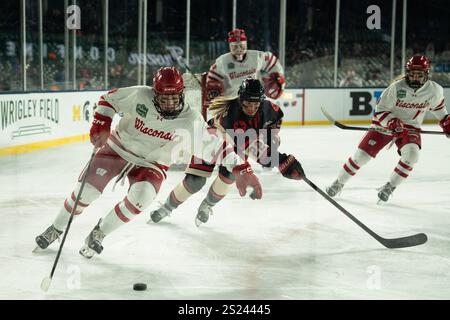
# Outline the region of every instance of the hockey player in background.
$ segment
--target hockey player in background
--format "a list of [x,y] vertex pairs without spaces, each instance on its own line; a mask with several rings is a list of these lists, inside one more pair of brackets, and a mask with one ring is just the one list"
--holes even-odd
[[215,63],[210,68],[207,76],[206,85],[206,105],[208,106],[215,97],[220,96],[224,96],[235,97],[243,80],[249,77],[261,80],[264,84],[266,97],[277,99],[282,95],[285,84],[285,79],[283,69],[276,56],[269,52],[265,52],[254,50],[247,50],[247,38],[244,30],[240,29],[234,29],[228,33],[228,40],[230,52],[222,55],[216,59]]
[[430,62],[426,56],[420,55],[415,55],[408,60],[405,67],[405,76],[394,82],[384,90],[377,104],[370,130],[366,133],[359,144],[356,152],[344,164],[336,180],[326,190],[329,196],[333,197],[340,193],[342,189],[349,179],[357,173],[359,169],[375,157],[381,149],[393,140],[397,147],[400,158],[391,175],[388,182],[378,189],[379,202],[386,202],[397,187],[409,176],[418,160],[421,147],[421,138],[420,129],[427,110],[431,112],[438,120],[445,133],[450,137],[450,118],[445,108],[443,89],[440,85],[433,81],[429,80]]
[[[265,99],[263,87],[259,80],[250,78],[243,81],[239,89],[237,98],[221,97],[214,99],[210,107],[214,117],[208,122],[215,131],[233,144],[236,153],[245,159],[249,157],[266,167],[277,167],[285,178],[300,180],[305,174],[300,163],[293,155],[278,152],[280,142],[278,134],[283,115],[282,109],[270,101]],[[200,163],[193,163],[194,157],[186,171],[185,178],[173,189],[164,204],[150,214],[151,220],[156,223],[168,215],[181,204],[205,185],[207,178],[211,176],[215,166],[204,161]],[[206,197],[199,206],[195,222],[197,226],[208,221],[213,207],[226,196],[236,179],[226,167],[220,165],[218,175],[212,184]]]
[[[231,176],[236,180],[241,196],[245,195],[247,186],[251,186],[258,200],[262,195],[260,183],[252,171],[250,165],[228,149],[224,150],[225,143],[222,139],[212,135],[207,130],[207,126],[200,114],[184,102],[184,86],[181,74],[177,69],[166,67],[158,70],[153,80],[153,87],[143,86],[128,87],[110,91],[101,97],[90,131],[90,138],[93,145],[99,149],[93,159],[83,191],[74,214],[78,215],[90,204],[100,196],[108,182],[116,176],[116,183],[127,176],[129,183],[128,192],[124,199],[115,205],[106,216],[102,218],[88,236],[79,253],[89,259],[95,254],[100,254],[103,249],[102,242],[104,237],[125,224],[151,204],[166,177],[166,171],[174,159],[175,150],[184,150],[200,158],[206,158],[210,161],[219,163],[232,172]],[[39,248],[45,249],[61,235],[66,227],[74,206],[74,202],[80,189],[81,177],[75,189],[65,201],[59,213],[51,226],[35,239]],[[120,112],[124,115],[112,133],[110,127],[114,115]],[[200,147],[193,148],[192,142],[199,143]]]

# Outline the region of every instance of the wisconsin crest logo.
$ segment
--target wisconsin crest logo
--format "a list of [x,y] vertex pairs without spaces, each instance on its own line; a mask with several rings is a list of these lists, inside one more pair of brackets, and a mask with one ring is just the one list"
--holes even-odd
[[402,99],[406,97],[406,91],[404,89],[400,89],[402,90],[397,91],[397,99]]
[[148,108],[143,104],[137,104],[136,108],[136,112],[141,116],[144,118],[145,118],[148,112]]

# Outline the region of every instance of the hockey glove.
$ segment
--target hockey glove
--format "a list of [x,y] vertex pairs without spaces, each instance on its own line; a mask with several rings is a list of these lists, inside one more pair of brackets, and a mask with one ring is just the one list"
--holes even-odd
[[394,119],[389,120],[387,124],[387,128],[391,130],[394,137],[396,138],[400,138],[406,135],[408,135],[408,130],[404,128],[404,124],[403,123],[400,119],[396,118],[392,118]]
[[253,173],[252,169],[249,163],[247,161],[246,163],[234,167],[232,172],[236,180],[236,187],[238,188],[240,196],[243,197],[246,195],[246,190],[248,186],[252,187],[253,189],[252,195],[252,199],[262,199],[262,188],[260,183],[257,177]]
[[446,115],[439,123],[442,128],[444,133],[446,133],[446,137],[449,138],[450,138],[450,115]]
[[305,176],[304,170],[298,160],[297,161],[293,155],[280,154],[280,160],[282,160],[279,166],[279,170],[283,176],[289,179],[300,180]]
[[284,88],[285,80],[284,76],[277,72],[275,72],[271,74],[270,73],[269,77],[264,77],[263,79],[265,88],[265,92],[266,96],[273,99],[277,99],[282,95]]
[[95,113],[93,122],[90,131],[90,140],[93,145],[98,148],[102,147],[105,145],[110,134],[110,130],[111,126],[112,118],[102,115],[98,113]]

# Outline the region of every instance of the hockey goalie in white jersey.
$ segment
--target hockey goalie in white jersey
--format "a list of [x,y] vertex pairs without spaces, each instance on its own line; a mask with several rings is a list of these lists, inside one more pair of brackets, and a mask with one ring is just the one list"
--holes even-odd
[[206,104],[209,105],[214,98],[218,96],[237,96],[238,90],[244,79],[251,77],[259,80],[264,83],[265,91],[265,95],[272,99],[276,99],[280,97],[284,91],[285,79],[283,69],[276,56],[270,52],[265,52],[254,50],[247,50],[247,38],[244,30],[240,29],[234,29],[228,33],[228,40],[230,52],[222,55],[216,59],[215,63],[210,68],[207,76],[206,85]]
[[397,146],[400,159],[394,169],[388,182],[380,188],[378,194],[379,202],[386,202],[397,187],[408,177],[419,158],[421,146],[421,128],[426,112],[430,111],[438,120],[444,132],[450,137],[450,118],[446,110],[442,87],[434,81],[429,80],[430,62],[426,56],[420,55],[415,55],[408,60],[405,67],[406,71],[404,77],[394,82],[384,90],[377,104],[372,123],[371,129],[363,138],[359,144],[356,153],[345,162],[336,180],[326,190],[328,194],[333,197],[340,193],[345,183],[357,173],[359,169],[377,155],[380,150],[393,140]]
[[[103,249],[102,242],[104,237],[129,221],[149,206],[155,198],[166,175],[167,168],[175,161],[175,156],[181,149],[200,158],[206,158],[213,163],[222,163],[229,168],[238,181],[237,187],[241,195],[245,195],[247,187],[252,187],[259,200],[262,196],[261,184],[253,173],[249,164],[236,155],[231,148],[221,139],[209,133],[201,115],[184,102],[184,85],[181,73],[173,67],[165,67],[158,70],[153,80],[153,87],[141,86],[128,87],[110,91],[101,97],[90,132],[91,142],[98,150],[92,161],[81,196],[73,214],[78,215],[90,204],[99,197],[108,183],[116,176],[116,182],[127,177],[130,185],[126,196],[109,211],[99,222],[88,236],[80,252],[85,258],[90,258],[95,254],[100,254]],[[79,178],[76,188],[65,201],[52,225],[35,239],[39,248],[45,249],[62,234],[74,209],[74,205],[83,179]],[[124,114],[116,128],[111,132],[110,128],[114,114],[119,112]]]

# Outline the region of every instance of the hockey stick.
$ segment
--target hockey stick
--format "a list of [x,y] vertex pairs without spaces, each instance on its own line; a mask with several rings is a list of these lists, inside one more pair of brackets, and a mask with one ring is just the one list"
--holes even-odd
[[[366,131],[375,130],[377,129],[366,127],[360,127],[350,126],[343,124],[336,120],[322,107],[321,106],[321,110],[325,117],[336,126],[342,129],[347,130],[353,130]],[[447,133],[436,131],[430,131],[421,130],[418,132],[425,134],[444,135]]]
[[182,57],[176,53],[172,51],[169,50],[169,51],[173,58],[175,58],[175,59],[179,65],[180,65],[190,72],[193,77],[194,77],[198,84],[199,84],[200,88],[202,87],[202,83],[201,82],[197,77],[186,63],[182,61]]
[[87,166],[86,170],[82,179],[80,189],[74,203],[70,217],[60,245],[53,265],[50,275],[44,278],[41,283],[41,289],[45,292],[47,292],[51,284],[52,279],[58,263],[61,252],[63,247],[74,216],[80,198],[83,190],[90,167],[96,153],[97,149],[98,148],[94,148]]
[[368,233],[380,243],[387,248],[391,249],[409,247],[420,245],[426,242],[428,238],[426,234],[420,233],[409,236],[398,238],[393,238],[389,239],[381,237],[360,221],[328,195],[307,178],[306,177],[302,177],[303,180],[323,197],[327,200],[337,208],[359,226]]

